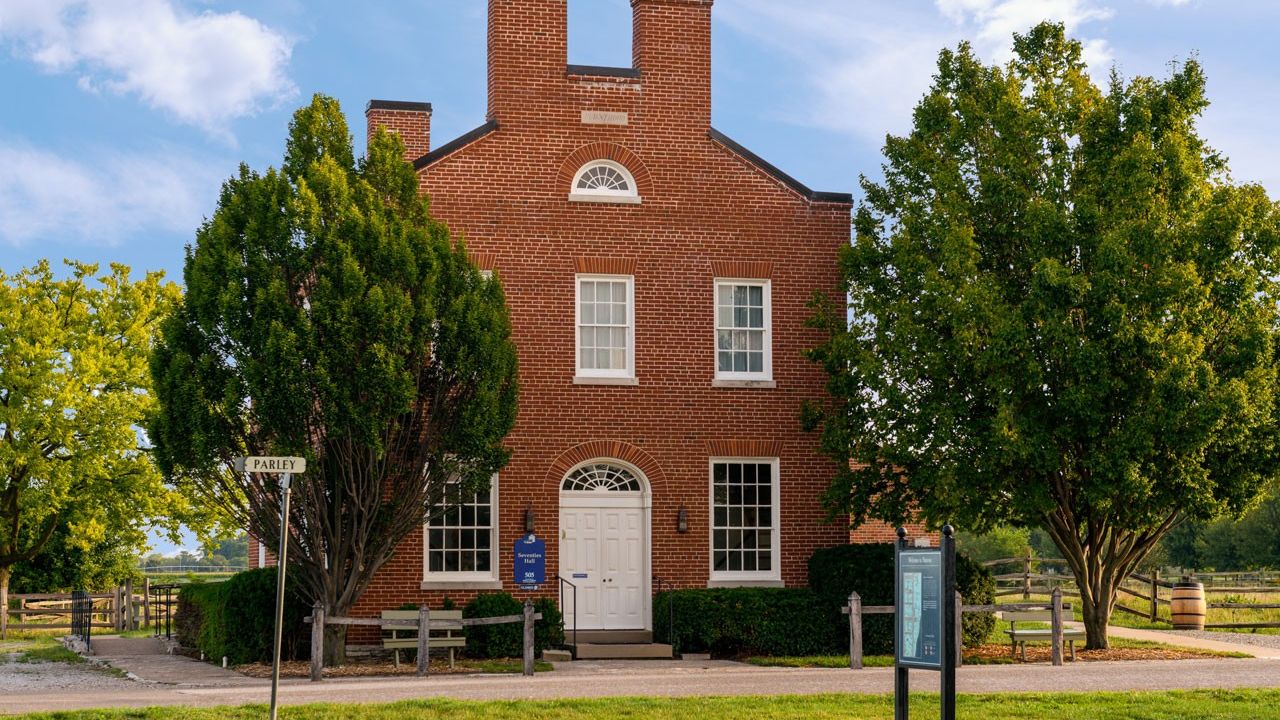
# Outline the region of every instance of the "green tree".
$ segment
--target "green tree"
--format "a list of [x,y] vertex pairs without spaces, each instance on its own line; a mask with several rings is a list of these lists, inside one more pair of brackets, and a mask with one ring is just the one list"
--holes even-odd
[[140,280],[131,280],[129,268],[113,264],[110,273],[96,278],[97,265],[69,263],[67,277],[56,278],[47,261],[9,276],[0,271],[0,608],[5,606],[13,566],[34,560],[56,537],[61,548],[89,553],[105,545],[139,550],[146,546],[146,530],[154,525],[175,533],[183,519],[200,525],[200,516],[181,493],[165,485],[148,452],[140,426],[155,403],[146,363],[161,321],[180,293],[175,285],[163,283],[162,273],[150,273]]
[[[517,360],[500,282],[483,278],[442,223],[433,221],[398,136],[380,132],[371,139],[367,158],[357,163],[339,103],[319,95],[293,116],[282,170],[260,174],[245,168],[225,184],[214,216],[200,229],[185,263],[186,294],[151,361],[161,406],[151,425],[161,466],[170,477],[193,483],[203,500],[221,507],[253,535],[271,542],[280,535],[281,494],[275,478],[234,473],[232,458],[243,455],[299,454],[308,457],[308,472],[294,479],[289,560],[310,597],[322,601],[329,615],[345,615],[407,534],[420,531],[428,508],[438,507],[448,483],[468,492],[484,487],[509,456],[502,443],[515,421]],[[343,662],[344,628],[330,628],[326,649],[329,663]]]
[[1079,46],[1058,25],[1044,24],[1015,39],[1015,58],[1005,66],[983,66],[967,44],[941,53],[933,86],[915,109],[911,134],[886,139],[883,182],[862,181],[866,199],[855,215],[856,241],[841,257],[851,307],[827,305],[817,321],[832,330],[830,340],[811,354],[830,374],[828,407],[809,407],[806,420],[823,428],[823,445],[843,468],[824,497],[832,510],[900,522],[916,507],[931,522],[949,521],[978,533],[996,524],[1039,525],[1050,534],[1078,580],[1089,648],[1104,648],[1118,585],[1181,517],[1205,518],[1245,508],[1277,472],[1277,290],[1280,211],[1260,187],[1231,184],[1225,161],[1200,138],[1195,122],[1207,104],[1204,74],[1195,60],[1176,64],[1168,80],[1112,78],[1105,92],[1090,82]]
[[973,561],[980,563],[1003,559],[1021,559],[1027,557],[1030,551],[1030,530],[1026,528],[1017,528],[1006,526],[997,526],[984,533],[975,533],[963,532],[957,533],[957,548]]

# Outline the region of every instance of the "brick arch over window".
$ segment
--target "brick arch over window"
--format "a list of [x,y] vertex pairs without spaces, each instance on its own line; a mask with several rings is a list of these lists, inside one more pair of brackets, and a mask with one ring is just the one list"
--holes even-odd
[[583,166],[591,162],[601,160],[609,160],[624,166],[632,175],[637,185],[637,195],[644,196],[650,192],[651,176],[646,166],[637,155],[628,149],[615,143],[595,142],[581,147],[573,151],[563,163],[559,171],[557,181],[560,187],[566,188],[566,192],[571,192],[574,179]]
[[549,485],[558,489],[561,483],[570,470],[587,461],[602,459],[615,459],[631,464],[642,472],[649,484],[651,490],[666,483],[665,474],[658,463],[645,451],[631,444],[620,441],[591,441],[572,448],[564,452],[553,461],[547,475]]

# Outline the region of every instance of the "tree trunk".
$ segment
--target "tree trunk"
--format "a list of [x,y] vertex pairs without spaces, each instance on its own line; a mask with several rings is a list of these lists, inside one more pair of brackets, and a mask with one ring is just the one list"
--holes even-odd
[[[344,665],[346,661],[345,648],[346,644],[347,626],[326,625],[324,633],[324,665],[329,668]],[[330,616],[326,610],[326,617]]]
[[6,639],[9,616],[9,585],[11,574],[11,567],[3,565],[0,569],[0,640]]

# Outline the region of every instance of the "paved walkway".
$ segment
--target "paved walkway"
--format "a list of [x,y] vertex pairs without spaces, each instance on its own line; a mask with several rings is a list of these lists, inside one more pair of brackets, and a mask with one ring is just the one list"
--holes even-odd
[[104,661],[142,681],[178,687],[206,687],[254,685],[262,682],[216,665],[180,655],[169,654],[165,642],[158,638],[124,638],[112,636],[92,637],[91,645],[94,657]]
[[[437,697],[478,700],[497,699],[509,700],[625,696],[714,696],[893,692],[892,668],[869,668],[865,670],[765,668],[724,661],[581,661],[557,664],[557,670],[530,678],[507,675],[439,676],[424,678],[333,678],[317,684],[295,679],[281,682],[281,700],[287,704],[323,702],[378,702]],[[966,666],[958,671],[958,689],[964,693],[1027,692],[1090,692],[1222,688],[1280,688],[1280,658],[1121,662],[1078,662],[1055,668],[1045,664]],[[139,668],[142,677],[181,679],[180,684],[153,681],[133,683],[126,689],[16,693],[0,694],[0,712],[73,710],[97,707],[140,707],[152,705],[218,706],[268,702],[269,681],[242,677],[205,664],[198,668],[187,658],[143,652],[145,646],[117,646],[95,638],[99,651],[120,653],[109,658],[114,666]],[[912,673],[913,688],[937,691],[937,674],[927,672]],[[211,672],[193,684],[189,671]]]

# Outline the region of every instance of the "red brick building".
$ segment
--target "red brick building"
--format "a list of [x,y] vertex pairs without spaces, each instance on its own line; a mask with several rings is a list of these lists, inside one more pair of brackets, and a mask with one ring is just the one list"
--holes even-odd
[[[567,0],[489,0],[488,117],[475,131],[433,149],[430,138],[431,105],[373,100],[366,110],[369,130],[384,126],[402,135],[436,217],[464,238],[476,264],[498,276],[506,289],[520,361],[520,411],[508,444],[514,455],[490,491],[407,540],[360,601],[355,614],[367,615],[408,602],[464,601],[479,591],[502,588],[524,596],[513,583],[513,544],[529,526],[546,542],[548,582],[537,594],[556,595],[558,576],[576,585],[579,629],[651,629],[650,604],[657,580],[679,587],[804,585],[811,551],[850,540],[845,523],[824,523],[819,497],[835,470],[797,420],[802,402],[824,394],[824,372],[801,355],[823,338],[805,325],[814,292],[842,295],[836,254],[850,239],[851,195],[812,191],[714,129],[711,123],[711,0],[634,0],[633,66],[625,69],[567,65]],[[576,610],[566,598],[566,620]]]

